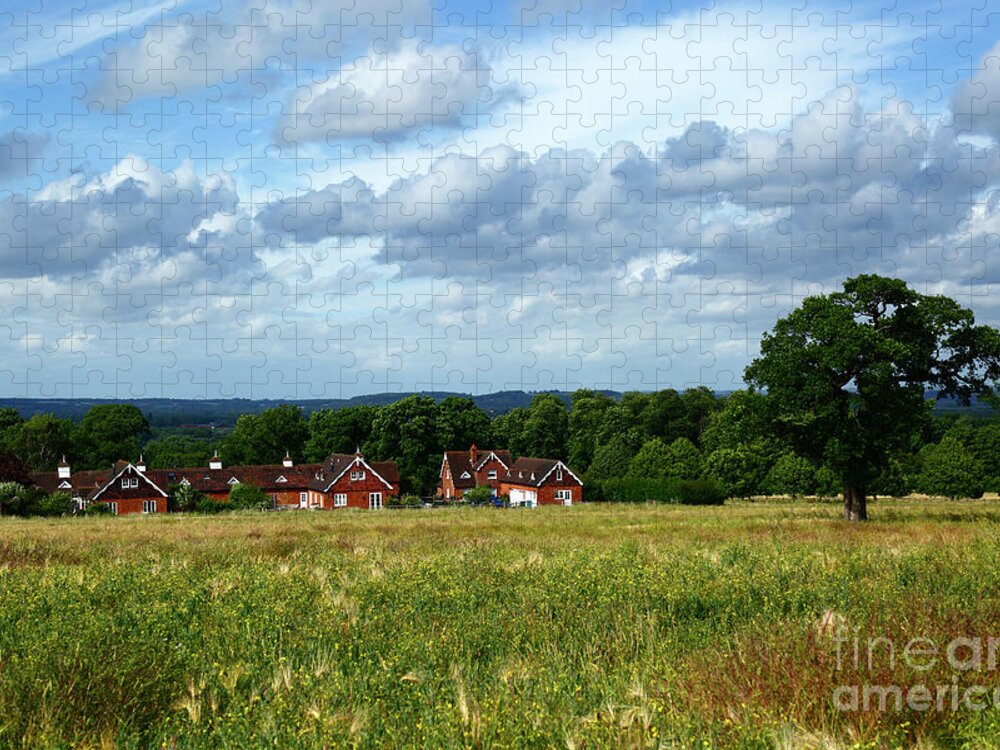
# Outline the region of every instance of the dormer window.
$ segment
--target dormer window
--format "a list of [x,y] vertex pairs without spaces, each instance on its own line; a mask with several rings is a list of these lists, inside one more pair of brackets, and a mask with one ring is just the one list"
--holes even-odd
[[356,470],[351,472],[350,477],[351,481],[360,481],[364,480],[366,475],[364,470]]
[[276,479],[276,483],[287,483],[288,480],[284,476],[280,476]]
[[462,479],[467,479],[471,478],[470,474],[466,471],[467,472],[463,472],[461,476]]
[[239,484],[239,480],[235,477],[231,477],[228,481],[229,486],[230,485],[234,485]]

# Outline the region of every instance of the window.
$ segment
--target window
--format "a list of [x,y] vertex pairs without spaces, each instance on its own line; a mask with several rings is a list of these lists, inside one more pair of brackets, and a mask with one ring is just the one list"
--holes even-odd
[[382,493],[378,492],[369,493],[369,510],[377,510],[383,508],[382,497]]
[[168,472],[168,481],[172,482],[176,481],[176,473],[174,472]]
[[497,479],[497,470],[489,470],[488,473],[488,479]]
[[303,504],[307,503],[308,499],[308,493],[306,492],[300,492],[300,503]]
[[556,472],[556,477],[557,481],[562,481],[563,479],[563,472],[561,466],[558,466]]
[[283,476],[279,476],[276,480],[276,483],[287,483],[287,478],[282,475]]
[[142,513],[155,513],[157,510],[157,504],[156,500],[144,500],[142,506]]
[[239,480],[235,477],[231,477],[228,481],[227,483],[232,486],[233,485],[239,484]]
[[338,493],[333,495],[333,504],[335,508],[347,506],[347,495],[344,493]]
[[468,479],[472,477],[471,476],[468,471],[464,472],[463,472],[460,478],[464,479]]
[[139,486],[139,481],[137,477],[126,477],[121,479],[121,486],[123,489],[136,488]]
[[555,500],[572,500],[572,489],[556,489],[555,492]]
[[351,481],[359,481],[364,480],[366,475],[364,470],[360,470],[356,471],[352,471],[350,476]]
[[111,513],[114,515],[118,515],[118,503],[116,502],[110,502],[109,505],[111,509]]

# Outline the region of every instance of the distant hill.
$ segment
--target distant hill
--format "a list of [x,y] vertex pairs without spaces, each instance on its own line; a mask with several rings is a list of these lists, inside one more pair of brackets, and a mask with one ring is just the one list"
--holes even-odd
[[[58,417],[68,417],[78,421],[92,406],[111,403],[130,403],[139,408],[147,417],[153,426],[172,427],[188,425],[208,425],[225,426],[233,424],[241,414],[254,413],[285,403],[295,403],[307,414],[320,409],[337,409],[349,406],[366,405],[387,405],[414,394],[410,392],[366,394],[346,399],[315,399],[303,400],[269,399],[163,399],[153,398],[131,399],[64,399],[0,398],[0,407],[12,407],[26,418],[38,413],[51,413]],[[478,406],[491,415],[504,414],[518,407],[527,407],[538,392],[514,391],[501,391],[495,393],[471,396]],[[468,394],[453,392],[420,392],[439,401],[451,396],[468,397]],[[571,393],[558,391],[544,391],[557,395],[568,404]],[[600,391],[614,398],[619,398],[621,394],[613,391]]]
[[[320,409],[337,409],[349,406],[391,404],[415,393],[409,392],[368,394],[345,399],[320,399],[298,400],[270,399],[255,400],[245,399],[60,399],[0,398],[0,407],[13,407],[26,418],[38,413],[49,413],[78,420],[94,405],[111,403],[132,403],[144,412],[154,427],[207,426],[231,426],[241,414],[254,413],[285,403],[296,403],[307,414]],[[527,407],[537,393],[553,393],[568,404],[572,393],[563,391],[527,391],[514,390],[471,396],[476,405],[492,416],[506,413],[518,407]],[[939,400],[935,408],[935,413],[952,415],[991,416],[992,410],[987,404],[974,401],[971,406],[965,407],[952,400]],[[439,401],[450,396],[468,397],[468,394],[437,391],[417,394],[431,396]],[[620,398],[622,393],[603,389],[601,392],[613,398]],[[716,391],[719,396],[727,395],[729,391]]]

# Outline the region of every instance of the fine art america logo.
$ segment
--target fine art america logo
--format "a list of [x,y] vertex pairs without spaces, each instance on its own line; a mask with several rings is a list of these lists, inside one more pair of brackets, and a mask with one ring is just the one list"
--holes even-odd
[[[836,646],[836,668],[843,679],[834,689],[832,698],[837,709],[844,712],[869,711],[894,712],[949,712],[1000,709],[1000,686],[996,682],[1000,637],[955,637],[946,642],[926,637],[914,637],[901,644],[885,635],[865,639],[840,627],[832,636]],[[891,675],[894,681],[879,682],[870,680],[876,674]],[[982,677],[989,677],[992,685],[983,684]]]

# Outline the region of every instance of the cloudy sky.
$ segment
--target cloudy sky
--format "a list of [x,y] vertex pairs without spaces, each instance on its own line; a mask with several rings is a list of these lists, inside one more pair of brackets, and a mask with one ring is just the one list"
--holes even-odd
[[737,387],[764,331],[807,294],[832,290],[847,276],[867,271],[899,276],[924,291],[950,293],[975,309],[981,321],[999,324],[1000,245],[1000,19],[979,0],[940,3],[856,2],[663,3],[615,1],[582,13],[576,0],[531,0],[525,4],[431,0],[184,2],[23,1],[0,12],[0,396],[334,398],[379,391],[439,389],[478,393],[509,389]]

